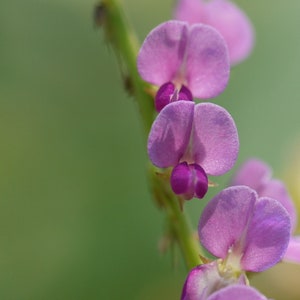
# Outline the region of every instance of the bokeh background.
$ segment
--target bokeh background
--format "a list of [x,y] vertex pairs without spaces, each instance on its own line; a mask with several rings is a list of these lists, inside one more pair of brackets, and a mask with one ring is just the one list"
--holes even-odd
[[[178,248],[164,255],[158,252],[158,244],[165,226],[163,214],[152,203],[146,180],[145,168],[147,160],[143,134],[135,105],[122,89],[122,83],[115,57],[105,41],[103,32],[93,26],[92,15],[96,0],[0,0],[0,267],[0,298],[4,300],[61,300],[128,299],[132,300],[178,299],[186,273]],[[300,133],[300,99],[299,88],[300,70],[299,1],[257,1],[235,0],[251,18],[256,29],[256,46],[250,58],[232,70],[230,83],[226,91],[214,101],[228,109],[235,119],[239,130],[241,147],[238,163],[250,156],[260,157],[272,165],[276,176],[287,180],[296,202],[300,203],[300,194],[298,190],[300,169],[300,150],[297,146]],[[254,277],[251,282],[270,297],[278,299],[300,299],[300,265],[282,264],[265,273]],[[154,26],[171,17],[173,0],[123,0],[124,7],[141,41]],[[200,213],[201,201],[194,200],[185,206],[195,226]],[[230,174],[216,180],[221,185],[210,193],[215,194],[229,179]]]

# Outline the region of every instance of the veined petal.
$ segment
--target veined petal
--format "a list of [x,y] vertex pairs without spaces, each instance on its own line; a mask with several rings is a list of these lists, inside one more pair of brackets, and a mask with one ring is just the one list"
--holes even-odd
[[230,248],[240,242],[241,239],[244,235],[250,219],[251,219],[257,199],[257,195],[255,191],[245,186],[233,186],[235,187],[230,187],[222,191],[209,202],[203,211],[198,228],[199,237],[202,244],[205,248],[215,256],[224,259],[228,254]]
[[262,161],[254,158],[248,160],[243,164],[242,165],[235,174],[231,182],[231,185],[245,185],[255,190],[259,194],[262,186],[263,186],[270,180],[272,172],[269,166]]
[[250,53],[253,47],[254,41],[254,31],[252,25],[250,21],[244,12],[233,3],[227,0],[215,0],[207,3],[207,19],[206,23],[214,27],[219,31],[226,41],[228,46],[231,64],[235,64],[246,58]]
[[177,164],[184,153],[188,145],[192,128],[194,109],[194,102],[186,101],[176,101],[163,108],[152,125],[148,139],[148,152],[150,159],[154,165],[163,168],[177,165]]
[[241,285],[230,285],[214,293],[206,299],[209,300],[260,300],[267,300],[267,299],[264,295],[260,294],[257,290],[249,286]]
[[175,19],[185,21],[191,23],[189,24],[200,23],[205,23],[204,21],[206,18],[206,9],[205,11],[206,6],[204,2],[201,0],[181,0],[177,1],[177,6],[175,7],[174,14]]
[[[266,184],[259,194],[260,197],[264,197],[263,196],[272,198],[279,201],[287,211],[288,212],[291,219],[291,231],[292,233],[295,228],[297,223],[297,214],[296,209],[283,182],[279,180],[273,179]],[[300,252],[299,255],[300,257]]]
[[146,81],[159,86],[165,83],[173,80],[179,70],[184,58],[188,35],[188,24],[185,22],[172,20],[161,24],[152,30],[148,35],[143,43],[138,55],[137,62],[137,66],[141,77]]
[[192,93],[195,97],[204,99],[216,97],[219,94],[224,90],[229,80],[230,70],[229,60],[227,47],[223,38],[215,29],[209,26],[201,24],[195,24],[190,28],[188,41],[186,49],[185,75],[188,83],[188,86]]
[[295,207],[283,182],[279,180],[275,179],[271,179],[272,174],[272,170],[267,164],[262,161],[258,159],[253,158],[246,161],[239,169],[236,173],[231,182],[231,185],[244,185],[248,186],[252,188],[258,193],[259,197],[269,197],[279,201],[285,208],[288,212],[290,216],[292,225],[292,232],[295,227],[297,222],[297,215]]
[[244,12],[229,0],[213,0],[208,2],[203,0],[179,0],[174,14],[176,19],[189,22],[190,24],[201,23],[209,25],[217,29],[225,39],[228,47],[231,64],[235,64],[246,58],[250,53],[254,44],[254,32],[252,24]]
[[192,154],[196,163],[202,166],[206,173],[210,175],[222,175],[232,168],[237,158],[239,149],[239,142],[237,128],[230,114],[223,108],[217,105],[210,103],[200,103],[195,106],[194,120],[192,136]]
[[300,236],[294,236],[296,237],[291,237],[287,250],[283,258],[284,261],[286,261],[300,264]]
[[271,267],[281,260],[283,257],[287,248],[290,238],[291,222],[287,211],[278,201],[267,197],[263,197],[258,199],[258,200],[253,211],[253,215],[249,223],[244,243],[244,249],[241,264],[244,270],[258,272],[263,271]]

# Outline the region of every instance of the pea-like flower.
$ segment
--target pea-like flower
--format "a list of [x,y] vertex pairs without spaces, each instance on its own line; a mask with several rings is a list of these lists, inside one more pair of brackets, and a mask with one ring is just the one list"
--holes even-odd
[[195,104],[189,101],[176,101],[166,106],[158,115],[152,126],[148,140],[148,151],[150,159],[155,166],[162,168],[173,167],[171,178],[171,185],[174,192],[187,200],[193,197],[203,198],[207,191],[208,187],[208,180],[207,175],[211,175],[216,176],[224,174],[232,168],[236,160],[239,149],[239,142],[237,130],[234,121],[228,112],[223,108],[217,105],[210,103],[205,103]]
[[202,265],[195,268],[190,272],[186,280],[182,293],[181,300],[250,300],[267,300],[267,298],[252,287],[245,285],[245,282],[232,282],[229,280],[224,279],[222,280],[218,272],[217,266],[214,262],[210,264]]
[[254,41],[254,31],[251,23],[245,13],[232,2],[228,0],[178,0],[178,1],[174,14],[176,19],[189,22],[190,24],[201,23],[210,25],[218,30],[222,35],[227,43],[228,47],[231,65],[233,65],[238,63],[245,59],[250,53],[253,47]]
[[291,219],[291,225],[292,223],[290,241],[285,255],[283,258],[284,260],[292,262],[300,263],[300,236],[293,236],[297,222],[297,215],[295,207],[291,198],[283,182],[277,179],[272,178],[272,170],[267,164],[262,161],[258,159],[250,159],[244,163],[236,173],[232,180],[231,185],[245,185],[250,187],[256,191],[260,197],[270,197],[279,201],[285,208],[289,214]]
[[196,24],[191,26],[186,22],[172,20],[161,24],[152,30],[148,35],[143,43],[138,55],[137,64],[139,73],[144,80],[159,87],[155,100],[155,106],[158,111],[171,102],[179,100],[193,100],[193,97],[197,98],[206,99],[215,97],[223,91],[228,83],[230,71],[228,52],[226,44],[221,35],[213,28],[209,26],[201,24]]
[[198,229],[199,239],[202,245],[212,254],[219,259],[211,263],[194,268],[188,275],[183,291],[182,300],[200,300],[209,299],[213,293],[227,286],[238,284],[247,284],[246,271],[258,272],[263,271],[273,266],[281,260],[288,246],[291,224],[290,218],[285,208],[281,205],[279,201],[266,197],[259,197],[255,191],[246,186],[234,186],[226,189],[221,192],[210,201],[204,209],[200,219]]

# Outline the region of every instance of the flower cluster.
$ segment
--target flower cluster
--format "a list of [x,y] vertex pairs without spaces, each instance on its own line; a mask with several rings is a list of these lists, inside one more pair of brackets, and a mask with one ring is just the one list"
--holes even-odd
[[[205,196],[210,185],[208,176],[218,176],[226,173],[234,166],[239,152],[239,140],[236,125],[230,114],[222,107],[209,102],[194,103],[195,99],[205,100],[214,98],[224,91],[228,82],[231,66],[240,62],[248,56],[254,43],[254,37],[252,25],[244,13],[229,0],[179,0],[174,13],[175,19],[161,24],[150,32],[141,46],[137,61],[138,70],[142,79],[157,87],[154,104],[158,114],[152,125],[148,139],[148,152],[151,162],[160,169],[170,168],[169,179],[172,190],[182,201]],[[272,179],[269,167],[259,160],[250,160],[244,164],[232,180],[231,186],[223,190],[208,203],[201,215],[198,228],[199,242],[216,258],[191,270],[187,277],[183,290],[181,300],[267,299],[248,284],[247,272],[261,272],[271,267],[283,259],[300,263],[300,237],[294,237],[293,232],[296,222],[296,213],[292,202],[282,182]]]
[[190,25],[185,22],[173,20],[164,23],[153,29],[145,39],[138,56],[138,70],[143,79],[159,87],[155,99],[155,106],[160,113],[154,122],[149,135],[148,146],[148,153],[153,164],[161,168],[174,167],[171,178],[171,185],[175,193],[181,195],[186,199],[190,199],[195,196],[202,198],[206,194],[208,187],[208,180],[207,175],[221,175],[231,169],[237,157],[239,146],[238,134],[234,121],[228,112],[222,107],[209,103],[194,104],[192,96],[205,99],[214,97],[224,90],[228,81],[230,68],[226,43],[220,34],[210,26],[199,24]]

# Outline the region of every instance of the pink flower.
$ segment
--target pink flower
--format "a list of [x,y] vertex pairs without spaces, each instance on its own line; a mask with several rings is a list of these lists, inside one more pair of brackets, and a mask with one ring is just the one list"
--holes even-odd
[[171,102],[179,100],[193,100],[193,97],[205,99],[214,97],[221,93],[225,88],[228,82],[230,69],[227,48],[224,40],[216,30],[209,26],[201,24],[197,24],[190,26],[186,22],[178,21],[169,21],[159,25],[150,32],[143,43],[138,55],[137,64],[138,70],[142,78],[146,81],[160,87],[157,93],[155,102],[156,108],[159,112],[166,105]]
[[[291,223],[290,218],[285,208],[276,200],[266,197],[259,197],[255,191],[246,186],[233,186],[222,191],[211,200],[204,209],[200,219],[198,229],[199,239],[202,245],[212,254],[219,259],[209,264],[202,265],[195,268],[189,273],[183,291],[182,300],[229,299],[223,295],[222,289],[227,286],[239,284],[247,284],[246,271],[257,272],[263,271],[273,266],[281,260],[288,246],[290,233]],[[220,298],[213,298],[214,292],[219,291]],[[258,295],[252,299],[266,299]],[[248,299],[242,297],[241,293],[239,299]]]
[[211,175],[216,176],[224,174],[232,168],[236,160],[239,149],[239,142],[237,130],[234,121],[228,112],[223,108],[217,105],[210,103],[202,103],[195,105],[194,102],[186,101],[176,101],[166,106],[158,115],[152,126],[148,140],[148,151],[150,159],[155,166],[162,168],[174,167],[171,177],[171,184],[173,191],[177,194],[181,195],[186,199],[190,199],[195,196],[201,198],[206,194],[208,187],[208,182],[207,175]]

